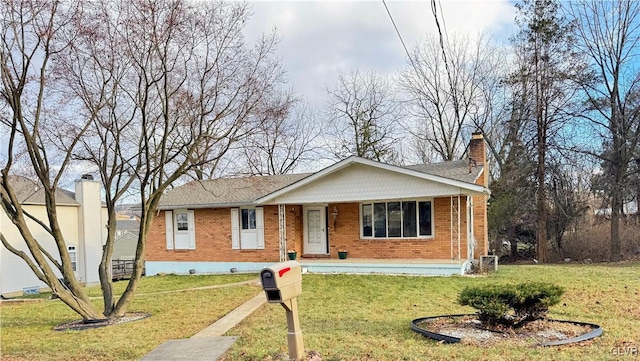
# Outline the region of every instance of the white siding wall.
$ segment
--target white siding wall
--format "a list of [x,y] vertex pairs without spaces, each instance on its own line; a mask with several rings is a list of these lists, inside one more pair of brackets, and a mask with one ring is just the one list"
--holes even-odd
[[[0,294],[5,294],[15,292],[20,292],[27,287],[46,287],[45,284],[38,280],[23,260],[11,253],[0,245]],[[78,234],[78,206],[59,206],[58,213],[60,226],[68,246],[75,246],[79,249]],[[0,228],[3,234],[10,243],[16,248],[29,253],[27,248],[18,230],[10,221],[4,212],[0,210]],[[58,255],[53,239],[39,226],[35,222],[29,221],[29,226],[35,238],[41,241],[44,247],[54,255]],[[47,218],[44,206],[24,206],[24,209],[38,218],[46,221]]]
[[386,170],[355,164],[329,175],[324,178],[276,198],[271,203],[283,204],[300,203],[319,203],[352,202],[367,200],[377,200],[443,196],[460,194],[460,188],[418,178]]

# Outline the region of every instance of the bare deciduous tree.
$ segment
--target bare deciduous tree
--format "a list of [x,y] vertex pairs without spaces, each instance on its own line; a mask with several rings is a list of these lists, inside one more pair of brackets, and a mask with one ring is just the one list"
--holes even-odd
[[[407,129],[418,141],[423,149],[430,149],[438,155],[443,160],[454,160],[461,156],[467,143],[463,136],[485,124],[490,117],[491,107],[489,89],[497,84],[499,78],[494,71],[491,48],[486,40],[481,37],[473,41],[467,37],[455,36],[450,40],[431,36],[422,44],[414,48],[410,55],[409,66],[400,76],[400,84],[409,97],[409,112],[415,121],[406,125]],[[429,162],[434,159],[422,159]]]
[[[246,3],[190,2],[178,0],[136,1],[104,1],[87,2],[77,9],[56,1],[6,2],[1,9],[11,19],[2,25],[2,96],[9,104],[11,117],[6,125],[11,126],[9,156],[2,170],[1,198],[3,207],[25,238],[32,257],[13,249],[3,238],[3,244],[26,262],[41,280],[51,287],[62,300],[85,319],[122,316],[134,294],[143,269],[145,243],[162,193],[175,181],[197,167],[220,159],[239,136],[255,125],[253,117],[265,98],[277,90],[283,74],[274,55],[275,36],[265,36],[252,48],[246,45],[241,33],[249,15]],[[74,160],[89,165],[99,173],[105,189],[108,216],[108,235],[99,269],[105,309],[99,312],[88,299],[73,274],[64,238],[58,227],[55,192],[61,179],[69,174],[68,165]],[[135,192],[140,199],[141,220],[133,275],[122,295],[117,299],[113,292],[109,268],[115,232],[115,205],[126,192]],[[45,191],[49,224],[42,224],[56,242],[58,255],[46,254],[30,233],[23,210],[12,185],[13,156],[20,148],[25,148],[32,166]],[[57,267],[70,287],[64,289],[48,262]],[[53,105],[62,99],[68,108],[61,113],[54,113]]]
[[[80,13],[77,7],[55,1],[10,1],[2,3],[0,9],[3,19],[0,25],[0,39],[2,43],[0,58],[2,88],[1,93],[2,99],[7,105],[8,116],[2,122],[8,133],[7,158],[3,165],[0,192],[0,198],[3,210],[20,232],[28,252],[15,247],[8,241],[0,229],[0,238],[4,247],[10,252],[22,258],[37,277],[51,288],[65,304],[85,318],[99,318],[102,314],[94,308],[80,283],[76,280],[62,232],[56,207],[56,192],[72,158],[70,153],[60,154],[56,151],[63,147],[73,150],[93,120],[89,118],[62,123],[58,109],[48,99],[55,94],[49,89],[50,75],[50,63],[70,46],[70,42],[58,41],[58,37],[63,37],[71,19]],[[23,207],[18,193],[20,178],[14,177],[12,168],[21,162],[28,162],[44,194],[48,219],[40,219],[28,213]],[[45,230],[55,241],[55,253],[40,244],[29,227],[30,223]],[[66,281],[66,287],[58,278],[58,271]],[[56,124],[65,125],[57,129]]]
[[327,110],[329,117],[328,128],[331,136],[336,144],[332,151],[337,158],[342,159],[352,155],[384,162],[398,163],[397,153],[394,147],[397,141],[395,128],[400,116],[398,102],[394,99],[392,86],[388,80],[373,72],[362,72],[356,70],[347,75],[340,75],[333,89],[327,89],[330,99]]
[[589,59],[590,64],[596,75],[595,82],[581,82],[582,88],[592,111],[583,115],[593,124],[594,133],[600,135],[602,148],[599,152],[591,147],[585,150],[602,161],[606,180],[608,197],[611,203],[610,261],[619,261],[621,257],[620,232],[620,219],[624,202],[624,194],[629,191],[632,161],[637,158],[638,143],[640,139],[640,67],[637,60],[640,53],[640,3],[632,0],[621,0],[609,2],[584,0],[570,3],[569,12],[575,20],[578,47]]
[[299,100],[293,100],[291,96],[287,96],[286,106],[279,111],[268,112],[267,119],[258,126],[253,134],[245,138],[241,145],[242,159],[247,168],[247,173],[253,175],[267,175],[286,174],[305,166],[309,167],[320,157],[319,148],[320,129],[317,115],[307,106]]

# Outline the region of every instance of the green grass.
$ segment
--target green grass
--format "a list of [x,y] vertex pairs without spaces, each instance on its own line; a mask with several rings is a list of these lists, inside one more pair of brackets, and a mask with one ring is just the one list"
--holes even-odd
[[[640,347],[640,274],[639,263],[610,266],[591,265],[501,266],[498,272],[486,277],[434,277],[305,275],[303,279],[303,293],[298,302],[305,349],[318,351],[324,360],[487,360],[610,360],[612,347],[634,346]],[[517,283],[526,281],[539,281],[556,283],[567,289],[559,305],[552,307],[549,317],[597,323],[603,327],[605,335],[594,340],[573,345],[553,348],[481,347],[466,345],[443,345],[427,339],[410,330],[409,325],[412,319],[426,316],[459,313],[472,313],[473,309],[457,305],[456,296],[466,286],[493,283]],[[266,305],[227,334],[241,336],[225,356],[225,360],[264,360],[277,359],[287,352],[285,311],[278,305]]]
[[[145,277],[141,280],[153,280],[153,282],[141,282],[138,287],[136,293],[140,294],[175,291],[185,289],[184,287],[193,288],[225,284],[239,282],[251,279],[257,279],[257,274],[236,274],[234,275],[217,275],[212,277],[211,275],[192,275],[186,276],[172,275]],[[114,283],[114,293],[121,294],[125,289],[129,280],[123,280]],[[88,295],[94,297],[101,296],[101,291],[99,286],[95,286],[87,289]]]
[[[605,360],[613,358],[611,351],[613,347],[640,347],[640,263],[627,263],[618,265],[567,265],[501,266],[499,271],[486,277],[427,277],[340,275],[303,275],[303,293],[298,302],[305,349],[319,351],[324,361],[337,360]],[[137,360],[166,340],[190,337],[259,292],[259,287],[248,285],[226,288],[167,293],[153,293],[217,284],[243,281],[256,275],[232,275],[228,276],[172,276],[143,278],[139,294],[128,310],[149,312],[153,316],[144,320],[103,328],[80,331],[56,332],[52,330],[55,325],[78,318],[59,301],[38,301],[0,305],[0,360]],[[411,319],[433,315],[474,312],[470,309],[456,304],[457,294],[466,286],[494,283],[514,284],[526,281],[553,282],[567,289],[559,305],[551,308],[550,317],[596,323],[603,327],[604,335],[594,340],[574,345],[550,348],[501,346],[496,348],[438,344],[411,331],[409,326]],[[224,357],[226,361],[282,359],[287,352],[285,310],[277,304],[266,304],[229,332],[240,337]]]
[[[200,331],[259,292],[260,288],[254,285],[246,285],[223,288],[167,293],[150,293],[197,287],[238,282],[250,279],[257,279],[256,275],[244,275],[221,276],[182,276],[146,277],[141,280],[139,293],[129,306],[128,311],[141,311],[150,313],[151,317],[138,321],[101,328],[78,331],[53,332],[53,327],[59,324],[75,320],[79,317],[58,300],[33,301],[17,303],[2,303],[0,307],[0,359],[5,360],[137,360],[167,340],[187,338]],[[88,290],[94,296],[100,293],[95,287]],[[125,283],[120,281],[116,287],[124,289]],[[94,299],[95,305],[101,305],[101,299]]]

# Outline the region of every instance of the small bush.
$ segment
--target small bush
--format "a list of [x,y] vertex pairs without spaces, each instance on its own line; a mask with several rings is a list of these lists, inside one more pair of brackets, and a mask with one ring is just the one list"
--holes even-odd
[[514,285],[491,285],[480,287],[466,287],[460,294],[458,298],[459,304],[476,308],[479,320],[485,325],[504,325],[510,327],[519,327],[529,322],[544,318],[550,307],[558,303],[564,291],[562,287],[549,283],[531,282]]

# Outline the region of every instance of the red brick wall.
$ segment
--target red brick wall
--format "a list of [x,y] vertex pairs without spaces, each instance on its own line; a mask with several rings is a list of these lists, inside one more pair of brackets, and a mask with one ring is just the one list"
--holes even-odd
[[264,206],[264,221],[265,249],[257,250],[233,250],[231,244],[231,217],[229,208],[219,209],[198,209],[194,211],[196,238],[196,250],[166,250],[166,242],[165,217],[164,212],[160,212],[154,220],[146,247],[145,256],[147,261],[213,261],[236,262],[240,261],[249,262],[279,262],[278,206]]
[[[201,261],[250,262],[279,262],[278,206],[264,206],[265,250],[232,250],[231,245],[231,225],[229,209],[195,209],[196,250],[167,250],[165,236],[165,216],[163,211],[155,218],[146,247],[146,261]],[[330,254],[330,258],[337,258],[338,249],[346,248],[350,258],[405,259],[451,259],[451,231],[450,227],[451,201],[449,197],[435,198],[433,203],[435,226],[433,238],[423,239],[360,239],[360,219],[358,203],[348,203],[330,204],[328,217]],[[299,255],[303,255],[303,230],[302,207],[288,205],[286,209],[287,233],[287,249],[295,249]],[[475,196],[474,201],[474,230],[478,244],[477,254],[486,254],[487,250],[486,236],[481,240],[486,231],[486,206],[485,196]],[[461,233],[460,258],[466,258],[466,197],[461,197],[460,231]],[[334,225],[331,213],[335,207],[338,211],[338,216]]]
[[303,231],[302,210],[302,206],[297,206],[288,205],[286,208],[287,236],[287,250],[293,250],[297,251],[299,256],[302,254],[303,244]]
[[[451,236],[450,217],[451,207],[450,198],[436,198],[433,203],[435,228],[433,238],[423,239],[360,239],[360,232],[359,203],[330,204],[329,209],[338,208],[338,217],[334,228],[332,218],[329,223],[330,258],[337,258],[338,249],[347,249],[350,258],[403,259],[451,259]],[[462,196],[460,209],[462,209],[460,229],[461,234],[460,257],[466,259],[466,201]]]
[[474,258],[478,259],[482,255],[488,255],[488,235],[487,212],[487,196],[480,195],[473,197],[474,213],[474,234],[477,242],[477,246],[475,251]]

